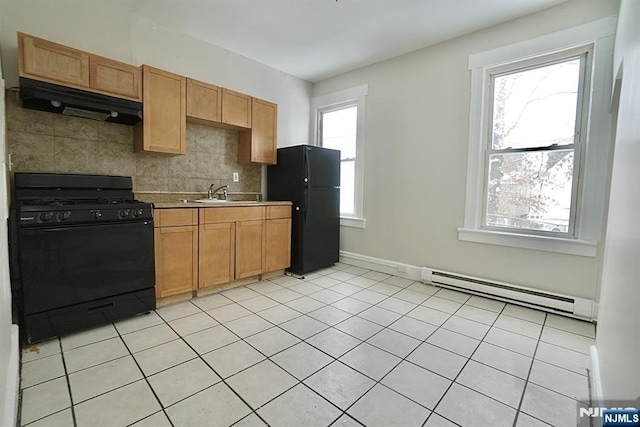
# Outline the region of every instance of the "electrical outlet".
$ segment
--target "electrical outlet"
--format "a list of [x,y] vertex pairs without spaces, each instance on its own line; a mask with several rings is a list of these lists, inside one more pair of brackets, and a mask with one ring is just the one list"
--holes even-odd
[[239,173],[237,172],[233,172],[233,182],[239,182]]

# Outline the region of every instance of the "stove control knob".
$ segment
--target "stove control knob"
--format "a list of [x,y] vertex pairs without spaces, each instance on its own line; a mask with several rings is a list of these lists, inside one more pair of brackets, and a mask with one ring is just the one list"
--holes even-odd
[[53,212],[44,212],[39,215],[39,217],[40,221],[45,222],[50,221],[54,216]]
[[96,210],[92,212],[93,217],[94,219],[98,219],[102,217],[102,213],[98,210]]
[[67,220],[70,218],[71,214],[71,212],[69,211],[63,211],[58,213],[58,220],[61,221]]
[[130,210],[128,209],[122,209],[118,212],[120,218],[125,218],[129,216],[130,214]]
[[138,217],[142,215],[143,215],[143,210],[141,209],[134,209],[133,213],[134,217]]

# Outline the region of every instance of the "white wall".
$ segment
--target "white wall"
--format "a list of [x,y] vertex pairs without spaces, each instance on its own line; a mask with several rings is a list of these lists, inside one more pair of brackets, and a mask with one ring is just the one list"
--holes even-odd
[[640,372],[638,363],[640,352],[640,316],[638,312],[640,305],[640,224],[638,217],[640,210],[640,170],[637,163],[640,158],[640,121],[637,116],[640,111],[640,4],[637,0],[623,0],[620,8],[615,50],[614,74],[621,76],[616,135],[602,281],[600,308],[596,342],[602,382],[603,398],[608,399],[626,399],[633,400],[640,397]]
[[129,11],[129,1],[123,0],[96,1],[74,0],[3,0],[3,13],[0,17],[0,44],[7,87],[18,86],[17,69],[17,45],[16,32],[20,31],[87,51],[135,65],[147,64],[242,92],[277,103],[279,107],[278,128],[278,146],[285,146],[308,142],[309,131],[309,102],[311,87],[310,83],[229,51],[157,25]]
[[412,265],[432,267],[595,300],[599,274],[599,258],[576,256],[458,241],[457,228],[463,226],[464,215],[470,96],[470,73],[466,67],[469,55],[569,28],[617,13],[618,1],[571,0],[559,6],[516,20],[449,41],[314,84],[313,97],[363,84],[369,85],[366,109],[364,211],[366,230],[342,227],[341,249],[351,252]]
[[5,125],[4,82],[0,70],[0,425],[5,426],[14,425],[17,407],[18,363],[18,342],[17,327],[12,325],[12,313],[11,294],[9,274],[9,264],[7,232],[7,201],[6,171],[5,160],[6,156],[5,145]]

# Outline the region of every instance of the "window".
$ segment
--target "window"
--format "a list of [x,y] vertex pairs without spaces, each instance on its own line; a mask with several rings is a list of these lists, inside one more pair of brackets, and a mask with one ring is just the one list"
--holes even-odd
[[589,92],[584,72],[590,62],[590,52],[579,55],[520,68],[511,63],[505,71],[498,69],[487,72],[490,83],[487,146],[485,153],[485,164],[483,228],[544,235],[575,237],[575,222],[577,206],[577,187],[580,175],[580,153],[584,134],[581,130],[581,125],[586,119],[583,114],[587,109],[583,108],[584,94]]
[[591,257],[597,255],[598,241],[602,238],[611,148],[611,120],[608,101],[611,96],[611,59],[616,19],[605,18],[568,29],[468,56],[471,75],[471,101],[469,119],[469,137],[464,225],[458,229],[459,240]]
[[340,211],[343,216],[355,216],[355,175],[356,153],[357,118],[357,105],[347,104],[349,105],[319,111],[318,133],[320,146],[341,151]]
[[312,110],[314,125],[314,140],[316,145],[341,151],[341,182],[340,197],[341,225],[364,228],[363,210],[364,142],[364,123],[365,97],[367,93],[367,85],[312,99]]

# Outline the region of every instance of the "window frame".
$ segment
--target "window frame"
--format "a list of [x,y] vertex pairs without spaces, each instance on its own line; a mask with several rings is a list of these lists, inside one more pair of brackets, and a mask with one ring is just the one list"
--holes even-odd
[[[588,257],[598,256],[599,242],[603,239],[610,167],[612,122],[607,101],[611,98],[612,78],[611,60],[616,28],[616,16],[611,16],[561,31],[470,55],[468,65],[471,77],[471,86],[465,208],[463,225],[458,228],[458,240]],[[585,115],[589,118],[581,124],[583,145],[580,155],[581,178],[578,183],[574,237],[519,233],[503,230],[486,229],[482,227],[485,190],[484,168],[489,89],[485,78],[487,69],[494,69],[516,63],[524,64],[528,61],[536,62],[541,57],[551,58],[555,54],[564,57],[574,49],[584,49],[590,46],[593,50],[590,79],[590,96],[584,96]]]
[[[484,144],[484,163],[483,198],[482,215],[480,228],[484,230],[527,235],[547,236],[571,239],[577,239],[576,219],[579,215],[580,197],[584,156],[582,156],[588,135],[589,109],[590,97],[584,95],[590,93],[591,87],[591,72],[593,65],[593,45],[591,44],[551,54],[543,55],[523,61],[517,61],[495,67],[489,67],[484,70],[484,78],[488,87],[487,100],[487,108]],[[547,66],[570,61],[576,59],[580,59],[580,66],[578,80],[577,104],[575,122],[574,143],[558,146],[499,149],[492,149],[492,138],[494,107],[494,95],[495,81],[497,77],[540,68]],[[571,199],[571,209],[567,233],[531,229],[494,226],[487,225],[487,213],[490,158],[492,154],[507,153],[538,153],[572,149],[574,154]]]
[[356,143],[356,147],[354,193],[354,214],[348,215],[341,212],[340,225],[361,228],[365,228],[366,222],[363,211],[364,177],[364,154],[365,132],[365,111],[366,97],[368,93],[368,85],[361,85],[352,88],[312,98],[311,107],[312,134],[311,139],[313,145],[322,146],[321,141],[322,133],[320,129],[322,113],[335,111],[353,106],[357,106]]

